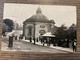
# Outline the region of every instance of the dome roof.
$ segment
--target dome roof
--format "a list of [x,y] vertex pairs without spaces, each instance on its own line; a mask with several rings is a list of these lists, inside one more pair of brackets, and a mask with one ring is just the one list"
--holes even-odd
[[52,21],[49,21],[49,20],[46,16],[42,14],[42,12],[40,8],[38,8],[36,12],[36,14],[32,15],[30,18],[26,19],[26,22],[43,22],[48,23]]
[[32,15],[29,19],[25,20],[28,22],[48,22],[50,21],[46,18],[47,17],[42,14],[34,14],[36,15]]

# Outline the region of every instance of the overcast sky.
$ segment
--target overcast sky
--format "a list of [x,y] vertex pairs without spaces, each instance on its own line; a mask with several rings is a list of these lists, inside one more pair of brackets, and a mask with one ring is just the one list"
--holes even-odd
[[4,19],[8,18],[13,20],[19,23],[20,24],[24,23],[22,22],[24,21],[33,15],[36,14],[36,11],[38,7],[40,7],[42,11],[42,12],[49,20],[53,19],[54,20],[56,24],[54,25],[61,26],[62,24],[66,24],[64,25],[69,26],[73,23],[77,24],[76,23],[76,7],[74,6],[66,6],[52,5],[43,5],[29,4],[19,4],[9,3],[5,3],[4,6],[4,14],[3,19]]

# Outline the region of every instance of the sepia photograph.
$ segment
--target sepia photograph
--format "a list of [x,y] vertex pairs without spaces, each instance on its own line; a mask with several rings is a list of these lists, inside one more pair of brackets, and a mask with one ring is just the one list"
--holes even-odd
[[9,3],[4,3],[3,19],[2,32],[2,33],[1,50],[4,51],[18,51],[35,52],[41,52],[58,53],[75,53],[77,48],[76,45],[77,40],[76,36],[77,28],[76,22],[77,18],[76,11],[76,6],[69,6],[53,5],[47,5],[31,4],[25,4]]

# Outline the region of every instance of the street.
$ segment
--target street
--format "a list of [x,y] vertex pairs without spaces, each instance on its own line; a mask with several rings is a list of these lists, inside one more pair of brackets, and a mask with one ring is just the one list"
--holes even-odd
[[13,43],[13,48],[9,49],[11,48],[8,48],[8,38],[4,37],[6,38],[3,38],[2,43],[2,50],[5,51],[10,51],[8,50],[13,51],[21,51],[34,52],[44,52],[57,53],[69,53],[66,51],[64,51],[57,49],[45,46],[44,47],[41,45],[37,45],[39,44],[34,45],[33,43],[22,41],[24,40],[18,41],[20,40],[14,40]]

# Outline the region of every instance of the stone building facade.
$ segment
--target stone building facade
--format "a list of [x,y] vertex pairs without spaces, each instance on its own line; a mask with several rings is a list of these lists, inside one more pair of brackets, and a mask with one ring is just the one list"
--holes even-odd
[[53,20],[49,20],[46,16],[42,14],[41,8],[39,7],[36,12],[36,14],[32,15],[30,18],[26,19],[23,23],[23,35],[27,37],[27,38],[31,38],[29,37],[34,38],[38,38],[39,36],[44,34],[48,32],[51,32],[51,30],[54,26],[55,22]]

